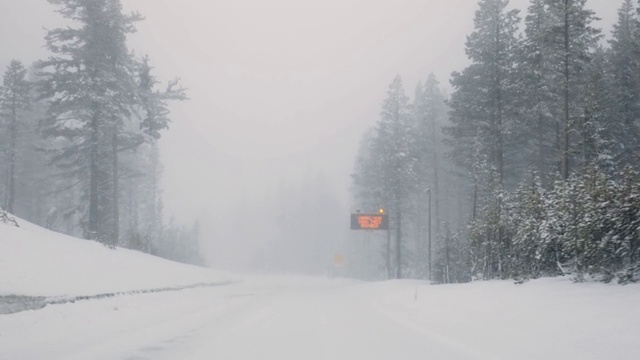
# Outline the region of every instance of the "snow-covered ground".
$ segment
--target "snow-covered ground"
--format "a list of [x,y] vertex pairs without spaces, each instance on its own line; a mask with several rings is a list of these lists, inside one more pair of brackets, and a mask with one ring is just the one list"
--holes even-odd
[[[486,282],[463,285],[431,286],[421,281],[395,281],[368,283],[349,280],[287,276],[237,276],[185,266],[122,250],[111,251],[89,243],[33,229],[10,229],[0,224],[0,294],[56,295],[105,293],[115,291],[177,286],[206,282],[221,282],[227,285],[155,293],[129,294],[101,299],[47,306],[41,309],[0,316],[0,359],[161,359],[275,359],[279,360],[350,359],[563,359],[640,359],[640,285],[573,284],[569,279],[546,279],[515,285],[511,282]],[[51,284],[64,276],[70,276],[66,284]],[[74,275],[83,267],[91,268],[81,276]],[[146,275],[126,276],[127,270]]]
[[59,296],[88,295],[190,285],[205,283],[232,281],[235,276],[198,267],[171,262],[139,252],[123,249],[111,250],[96,242],[83,240],[52,232],[19,219],[19,228],[0,223],[0,295]]

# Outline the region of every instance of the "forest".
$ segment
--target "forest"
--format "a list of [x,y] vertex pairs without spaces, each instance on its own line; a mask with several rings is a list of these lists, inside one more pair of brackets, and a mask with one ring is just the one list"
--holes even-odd
[[19,60],[13,60],[5,71],[0,92],[0,207],[1,217],[8,220],[12,214],[49,229],[97,241],[113,248],[120,246],[143,251],[178,261],[201,264],[198,223],[188,226],[164,221],[161,183],[162,165],[157,144],[171,123],[169,102],[187,100],[186,92],[177,79],[163,83],[155,77],[149,57],[137,55],[128,45],[127,37],[135,32],[135,24],[143,19],[139,13],[125,13],[119,1],[48,0],[54,10],[67,22],[67,26],[48,30],[44,39],[49,56],[32,64],[25,64]]
[[[388,87],[377,122],[364,133],[354,163],[351,187],[354,210],[377,211],[382,207],[391,218],[390,232],[347,236],[343,228],[344,208],[323,173],[307,175],[300,186],[286,177],[262,207],[239,200],[230,231],[219,236],[222,241],[240,243],[247,238],[264,239],[260,248],[247,250],[253,270],[327,272],[367,279],[422,278],[440,283],[465,282],[480,279],[514,279],[518,282],[537,277],[569,275],[577,281],[632,282],[640,276],[640,20],[640,0],[619,0],[618,20],[609,34],[598,28],[598,14],[589,9],[587,0],[530,0],[528,9],[515,9],[508,0],[480,0],[464,51],[469,65],[451,74],[446,88],[434,74],[421,80],[410,97],[398,75]],[[179,79],[164,81],[154,71],[152,59],[131,49],[127,38],[134,34],[143,14],[125,12],[119,0],[47,0],[66,25],[47,31],[43,40],[48,56],[28,65],[16,58],[4,71],[0,99],[0,220],[9,221],[15,216],[53,230],[96,241],[112,248],[126,247],[184,262],[202,264],[199,223],[179,224],[164,213],[163,192],[180,189],[162,189],[163,166],[158,148],[172,121],[170,105],[189,98]],[[268,208],[274,220],[267,227],[245,228],[233,222]],[[334,269],[330,260],[339,251],[347,258],[345,269]],[[330,214],[319,221],[314,214]]]
[[[518,282],[545,276],[570,276],[576,281],[593,280],[624,283],[636,281],[640,276],[640,1],[622,0],[612,34],[604,34],[598,27],[598,14],[588,9],[586,0],[531,0],[525,13],[510,6],[508,0],[479,0],[472,33],[467,36],[465,51],[470,65],[450,75],[451,93],[447,95],[433,74],[418,85],[412,101],[406,93],[400,75],[390,84],[377,122],[363,138],[352,175],[352,192],[358,207],[365,210],[386,209],[392,220],[389,237],[379,235],[379,249],[350,269],[367,278],[402,277],[428,278],[437,283],[455,283],[483,279],[513,279]],[[352,247],[353,257],[359,251]]]

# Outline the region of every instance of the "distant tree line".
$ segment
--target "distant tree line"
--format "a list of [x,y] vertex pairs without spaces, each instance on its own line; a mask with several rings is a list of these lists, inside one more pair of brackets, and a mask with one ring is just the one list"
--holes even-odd
[[16,59],[12,61],[5,72],[0,94],[0,191],[1,205],[6,211],[48,228],[98,241],[110,247],[123,246],[187,262],[200,262],[197,225],[192,229],[165,224],[159,183],[162,170],[157,143],[170,124],[168,102],[186,99],[185,90],[174,80],[163,87],[155,77],[148,57],[138,57],[127,47],[127,37],[135,31],[135,23],[143,19],[140,14],[124,14],[120,0],[48,0],[69,23],[67,27],[49,30],[45,38],[48,58],[38,61],[29,68]]
[[[290,178],[282,179],[275,190],[273,197],[266,200],[270,211],[262,212],[251,217],[264,217],[271,226],[256,225],[251,234],[241,230],[235,230],[238,241],[252,237],[266,239],[265,246],[254,253],[252,268],[261,272],[294,272],[308,274],[326,274],[333,270],[332,259],[340,245],[345,233],[344,222],[344,211],[329,178],[320,170],[308,172],[298,180]],[[238,218],[247,218],[248,209],[244,209]]]
[[[521,279],[570,274],[579,282],[588,276],[605,281],[635,282],[640,275],[640,194],[638,174],[640,167],[640,1],[623,0],[611,36],[606,41],[595,24],[598,19],[586,6],[586,0],[531,0],[524,22],[518,10],[509,8],[509,0],[480,0],[474,21],[475,29],[467,38],[466,52],[471,65],[451,75],[452,95],[445,101],[431,77],[425,85],[419,85],[413,104],[404,94],[399,76],[391,85],[377,125],[364,139],[354,171],[353,192],[359,207],[387,207],[392,217],[395,246],[384,246],[385,268],[394,267],[397,276],[425,275],[438,282],[461,282],[476,279]],[[431,199],[433,230],[424,227],[426,205]],[[435,245],[428,249],[425,231],[434,233]],[[444,194],[443,186],[457,185],[454,193]],[[390,262],[392,251],[397,258]]]

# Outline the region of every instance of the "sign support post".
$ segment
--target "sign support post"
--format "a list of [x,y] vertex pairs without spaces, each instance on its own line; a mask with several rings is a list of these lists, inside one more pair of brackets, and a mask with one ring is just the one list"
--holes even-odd
[[428,273],[429,281],[432,281],[432,228],[431,219],[432,221],[431,200],[431,188],[427,188],[428,196]]
[[391,278],[391,234],[389,224],[389,218],[384,209],[380,209],[377,214],[369,213],[371,214],[361,214],[358,210],[355,214],[351,214],[351,230],[386,230],[387,234],[387,239],[386,270],[387,278]]

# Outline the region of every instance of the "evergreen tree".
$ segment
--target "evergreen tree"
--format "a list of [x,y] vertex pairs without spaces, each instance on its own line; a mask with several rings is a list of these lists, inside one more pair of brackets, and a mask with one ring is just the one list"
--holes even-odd
[[618,12],[618,22],[614,25],[612,37],[609,41],[610,48],[609,53],[610,80],[609,89],[611,111],[609,115],[611,120],[607,127],[613,138],[615,147],[613,155],[616,164],[623,165],[636,163],[640,156],[640,150],[638,146],[640,139],[640,130],[638,122],[640,115],[640,36],[638,30],[638,24],[632,0],[625,0]]
[[548,39],[547,32],[550,25],[551,17],[545,4],[545,0],[531,0],[525,20],[525,36],[519,49],[519,57],[517,77],[522,89],[518,105],[521,109],[517,128],[515,132],[519,143],[527,146],[521,146],[523,165],[535,168],[540,177],[543,184],[547,183],[547,174],[560,170],[558,159],[560,158],[559,145],[557,135],[560,113],[558,97],[551,90],[553,86],[553,65],[551,59],[551,51],[548,46]]
[[590,51],[595,48],[600,37],[600,31],[591,25],[597,19],[593,11],[586,9],[586,0],[546,0],[549,16],[549,25],[545,34],[550,54],[550,59],[554,73],[553,92],[561,100],[562,118],[559,134],[561,172],[563,179],[568,180],[571,166],[570,161],[575,160],[572,154],[575,150],[573,146],[577,139],[572,139],[572,130],[580,134],[579,124],[584,115],[584,90],[587,79],[585,75],[587,66],[591,58]]
[[498,278],[503,279],[511,276],[514,263],[512,250],[513,228],[511,221],[512,200],[505,191],[497,191],[489,197],[485,206],[481,209],[484,216],[477,219],[471,223],[470,237],[471,259],[474,274],[483,279],[493,279]]
[[460,73],[454,73],[451,82],[455,90],[450,101],[452,126],[447,129],[455,148],[454,158],[458,159],[460,164],[472,171],[474,152],[478,151],[480,156],[487,159],[490,170],[487,181],[490,187],[489,192],[504,186],[506,167],[510,162],[509,156],[512,140],[509,135],[513,126],[516,113],[512,97],[517,93],[514,71],[516,63],[515,51],[518,45],[517,35],[519,19],[517,10],[507,10],[508,0],[481,0],[474,19],[475,31],[467,37],[466,52],[472,64]]
[[591,165],[580,179],[580,199],[582,216],[579,225],[579,236],[584,242],[582,264],[584,271],[591,274],[606,274],[609,279],[613,277],[613,273],[621,268],[621,263],[618,257],[618,243],[613,239],[608,239],[606,235],[611,224],[610,220],[611,206],[615,204],[615,194],[618,190],[618,185],[610,181],[608,176],[595,165]]
[[[609,212],[606,229],[609,231],[606,236],[606,242],[616,244],[609,247],[614,249],[613,255],[617,265],[616,270],[621,270],[618,274],[620,283],[627,283],[640,280],[640,177],[636,169],[628,167],[622,171],[620,184],[615,195],[615,201],[608,206]],[[605,264],[602,265],[611,267],[611,264]]]
[[[382,168],[380,163],[375,161],[373,147],[375,136],[375,130],[371,129],[363,135],[358,151],[353,174],[351,175],[352,181],[351,192],[356,203],[356,208],[365,212],[385,207],[389,203],[388,194],[385,193],[379,178]],[[392,251],[390,231],[387,232],[386,240],[381,250],[383,263],[379,267],[383,269],[387,279],[391,278],[392,262]],[[353,257],[355,258],[361,249],[353,249]],[[366,265],[370,265],[372,261],[366,258]]]
[[[413,202],[410,196],[415,192],[415,179],[414,170],[415,163],[413,139],[410,135],[413,129],[413,125],[409,100],[405,94],[400,76],[396,77],[387,90],[387,97],[383,102],[379,121],[370,137],[366,138],[360,151],[353,179],[353,192],[362,205],[386,209],[392,218],[391,225],[395,231],[395,263],[396,277],[401,277],[403,273],[402,266],[407,259],[403,260],[402,249],[407,245],[402,242],[403,229],[408,228],[406,223],[403,223],[403,214],[413,211]],[[387,246],[387,269],[391,268],[391,243],[388,237]]]
[[413,189],[414,181],[413,166],[414,160],[411,156],[412,145],[409,136],[412,128],[409,107],[409,98],[405,95],[400,75],[396,77],[389,87],[387,97],[383,103],[379,121],[376,128],[376,135],[373,141],[372,153],[374,154],[373,161],[379,163],[381,167],[377,177],[380,181],[383,198],[386,202],[384,208],[388,208],[394,219],[395,235],[396,267],[396,278],[402,278],[402,246],[403,212],[410,210],[410,195]]
[[512,224],[516,230],[514,234],[513,243],[513,253],[514,259],[513,278],[521,280],[540,277],[541,269],[540,259],[542,255],[540,246],[541,244],[542,223],[546,220],[545,195],[540,180],[535,173],[530,181],[525,180],[515,192],[515,206]]
[[118,237],[118,158],[120,134],[138,100],[133,71],[133,63],[126,45],[126,36],[134,31],[133,24],[141,18],[138,14],[125,15],[119,0],[49,0],[51,4],[58,5],[58,12],[68,19],[73,20],[76,27],[61,28],[49,31],[46,38],[48,48],[52,55],[37,65],[41,70],[41,96],[50,102],[48,114],[42,123],[43,133],[50,138],[62,138],[66,141],[58,148],[50,149],[52,162],[64,169],[84,185],[86,202],[88,206],[85,236],[116,244]]
[[463,238],[459,232],[452,232],[449,223],[445,222],[442,227],[443,229],[441,236],[441,245],[438,251],[435,259],[433,280],[438,283],[445,283],[443,284],[469,282],[471,279],[469,264],[468,244],[463,241]]
[[[431,253],[433,249],[432,238],[437,239],[440,235],[439,226],[440,222],[441,180],[444,176],[442,156],[441,152],[443,147],[441,129],[446,123],[448,109],[438,81],[434,75],[430,74],[423,86],[419,83],[413,108],[415,120],[414,129],[412,133],[416,163],[415,167],[416,181],[416,192],[415,197],[417,201],[416,223],[419,257],[430,268],[430,262],[434,259]],[[431,229],[432,225],[436,229]]]
[[[422,189],[433,187],[434,195],[435,221],[438,225],[440,221],[440,205],[439,197],[440,180],[443,175],[441,167],[442,156],[441,151],[443,143],[441,139],[442,135],[440,129],[445,124],[448,110],[438,81],[434,75],[430,74],[423,88],[418,121],[415,132],[417,148],[418,168],[422,167],[420,172],[423,178]],[[439,233],[436,226],[436,235]]]
[[581,162],[587,167],[592,164],[596,164],[603,168],[607,168],[611,170],[614,165],[613,159],[614,149],[616,141],[612,131],[615,126],[612,126],[611,119],[610,103],[611,95],[609,90],[610,86],[607,76],[606,69],[606,51],[601,47],[597,47],[592,56],[592,60],[587,69],[587,82],[585,86],[585,104],[584,115],[580,122],[580,154]]
[[[20,140],[17,144],[17,153],[19,157],[16,169],[16,200],[14,214],[31,222],[44,226],[47,226],[47,214],[54,208],[59,209],[56,213],[60,215],[55,222],[55,229],[73,235],[78,235],[75,231],[76,220],[75,211],[78,201],[75,183],[69,183],[67,179],[60,176],[57,169],[49,166],[46,154],[40,150],[48,144],[59,141],[54,139],[47,140],[43,139],[39,130],[39,123],[46,113],[47,102],[36,100],[38,96],[36,87],[31,85],[29,95],[32,100],[26,110],[22,112],[19,135]],[[33,85],[39,80],[34,73],[34,69],[30,69],[26,80]]]
[[[452,84],[455,88],[450,102],[452,126],[446,128],[453,150],[452,154],[457,163],[469,172],[474,183],[472,223],[470,233],[471,260],[474,273],[486,278],[503,277],[509,272],[511,239],[507,233],[507,206],[504,186],[518,179],[519,161],[516,132],[518,114],[517,101],[520,92],[517,73],[519,41],[517,35],[519,21],[518,10],[507,10],[509,1],[503,0],[481,0],[474,19],[475,30],[468,38],[465,51],[472,62],[462,73],[453,73]],[[476,216],[479,209],[481,216]]]
[[161,136],[161,131],[167,130],[171,121],[169,117],[170,112],[168,106],[168,102],[177,100],[180,101],[187,99],[185,88],[180,87],[178,79],[172,81],[168,83],[165,89],[157,89],[159,82],[152,73],[153,68],[151,67],[149,57],[145,56],[140,63],[137,70],[139,80],[138,91],[141,98],[141,103],[144,114],[140,127],[145,135],[154,140],[159,140]]
[[18,161],[18,153],[19,143],[23,126],[23,116],[31,101],[31,94],[30,92],[31,84],[26,80],[27,70],[20,61],[12,60],[4,75],[3,85],[0,89],[0,109],[3,121],[2,131],[6,133],[3,143],[6,144],[3,148],[3,156],[6,160],[7,168],[5,188],[6,190],[4,206],[8,212],[13,213],[16,196],[16,184]]
[[127,216],[121,216],[126,223],[128,236],[138,243],[138,238],[143,239],[148,243],[161,238],[161,222],[159,208],[161,190],[159,185],[162,168],[160,161],[158,143],[163,132],[168,129],[170,122],[168,102],[172,100],[186,100],[185,90],[179,86],[177,80],[172,81],[163,89],[158,88],[160,83],[153,74],[149,58],[145,56],[136,65],[137,83],[137,91],[140,102],[131,120],[121,131],[119,152],[123,152],[121,170],[122,185],[124,192],[122,208],[127,212]]

